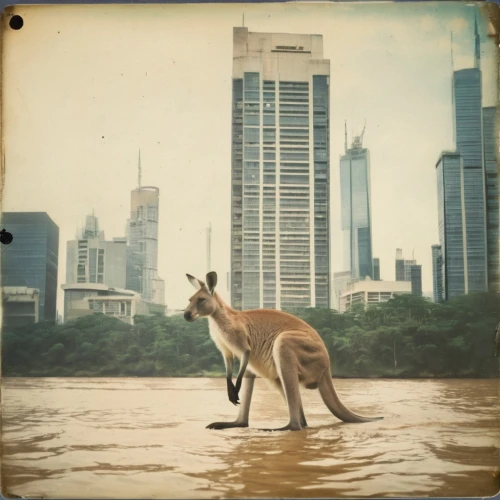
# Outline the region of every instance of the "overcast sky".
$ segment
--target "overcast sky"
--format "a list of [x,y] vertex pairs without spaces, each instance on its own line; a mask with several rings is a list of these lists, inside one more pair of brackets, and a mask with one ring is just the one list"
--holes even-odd
[[[438,243],[435,163],[441,150],[453,148],[452,132],[450,30],[454,32],[454,69],[473,66],[473,9],[461,2],[418,3],[380,4],[278,4],[125,6],[17,7],[25,22],[21,31],[5,31],[3,97],[6,170],[3,211],[46,211],[60,228],[58,311],[63,311],[61,284],[65,282],[66,244],[93,208],[108,239],[123,235],[130,206],[130,192],[137,184],[137,159],[141,148],[143,184],[160,187],[159,275],[166,280],[166,300],[169,307],[184,307],[192,289],[185,277],[186,272],[202,278],[206,271],[205,229],[210,220],[213,228],[212,268],[219,273],[220,291],[227,299],[226,278],[230,260],[230,191],[232,28],[241,25],[243,12],[249,31],[323,34],[324,57],[331,60],[331,192],[333,272],[343,270],[340,222],[339,159],[344,147],[344,118],[348,123],[349,134],[360,131],[366,119],[365,146],[370,149],[373,238],[373,255],[381,259],[381,279],[394,280],[395,248],[402,248],[406,259],[413,255],[423,267],[423,290],[432,291],[431,244]],[[478,18],[482,41],[484,105],[496,104],[494,43],[486,36],[487,24]]]

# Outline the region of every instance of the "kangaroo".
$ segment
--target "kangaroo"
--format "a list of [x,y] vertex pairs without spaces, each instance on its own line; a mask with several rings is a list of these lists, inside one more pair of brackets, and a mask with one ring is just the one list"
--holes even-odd
[[[302,406],[299,383],[309,389],[318,389],[324,402],[333,415],[345,422],[357,423],[379,420],[384,417],[362,417],[352,412],[341,403],[334,388],[330,371],[330,361],[327,349],[318,333],[304,321],[290,314],[270,309],[261,309],[238,311],[228,306],[215,291],[218,275],[214,272],[209,272],[206,276],[206,283],[188,274],[187,279],[198,290],[189,300],[189,304],[184,313],[185,320],[191,322],[203,317],[208,318],[211,337],[223,356],[226,370],[228,400],[235,405],[239,405],[239,391],[242,390],[242,401],[237,418],[232,422],[214,422],[206,427],[210,429],[221,429],[239,427],[248,427],[250,406],[255,377],[259,376],[269,381],[282,395],[287,402],[289,414],[289,422],[286,426],[276,429],[261,429],[272,431],[299,430],[308,427]],[[240,368],[234,385],[232,380],[234,357],[240,359]]]

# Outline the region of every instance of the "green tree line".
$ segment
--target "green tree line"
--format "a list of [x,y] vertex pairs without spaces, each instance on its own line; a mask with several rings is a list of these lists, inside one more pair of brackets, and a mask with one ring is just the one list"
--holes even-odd
[[[498,377],[498,360],[494,355],[494,332],[500,316],[500,301],[497,294],[483,293],[458,297],[447,302],[435,304],[424,298],[411,295],[399,295],[385,303],[370,306],[367,310],[358,305],[344,314],[328,309],[312,308],[290,311],[303,319],[316,329],[326,343],[332,362],[333,376],[359,377]],[[4,329],[2,336],[2,370],[4,376],[197,376],[223,375],[224,370],[223,359],[210,338],[206,319],[188,323],[181,316],[136,316],[134,327],[100,313],[59,325],[40,323],[24,327]]]

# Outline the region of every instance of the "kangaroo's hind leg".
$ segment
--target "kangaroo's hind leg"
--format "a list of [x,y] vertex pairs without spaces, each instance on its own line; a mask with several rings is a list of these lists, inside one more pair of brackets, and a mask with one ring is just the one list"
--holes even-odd
[[[279,378],[274,380],[273,379],[272,383],[278,390],[282,396],[285,403],[287,402],[285,393],[280,379]],[[300,408],[300,416],[301,424],[302,428],[307,428],[308,426],[305,416],[303,408],[303,406],[301,403]]]
[[299,383],[298,368],[298,363],[293,344],[289,345],[286,333],[282,333],[275,342],[273,349],[273,357],[280,381],[284,391],[289,411],[289,422],[286,426],[276,429],[263,429],[266,430],[274,430],[278,431],[289,430],[297,431],[302,429],[301,420],[301,407],[302,407]]

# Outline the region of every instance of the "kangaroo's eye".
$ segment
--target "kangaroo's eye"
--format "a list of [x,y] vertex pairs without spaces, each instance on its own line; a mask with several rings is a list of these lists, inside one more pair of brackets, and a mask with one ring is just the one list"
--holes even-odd
[[197,304],[202,304],[207,300],[203,298],[199,298],[197,302],[199,303]]

